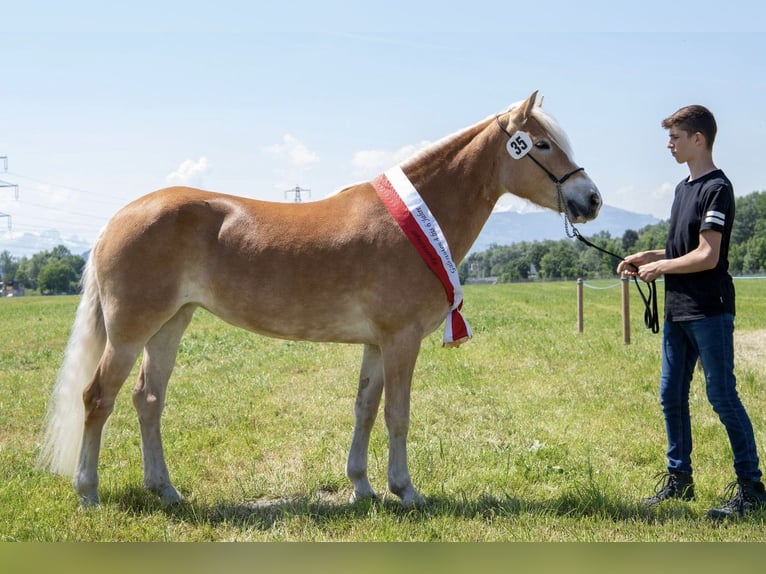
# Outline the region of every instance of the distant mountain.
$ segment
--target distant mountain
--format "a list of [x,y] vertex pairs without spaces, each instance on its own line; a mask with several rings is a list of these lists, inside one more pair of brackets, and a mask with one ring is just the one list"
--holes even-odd
[[[492,245],[508,245],[524,241],[537,241],[566,239],[563,219],[561,215],[548,210],[538,212],[522,213],[511,211],[493,212],[470,251],[475,252],[484,251]],[[583,236],[588,237],[605,230],[614,238],[621,238],[625,231],[629,229],[637,231],[646,226],[658,223],[662,220],[651,215],[634,213],[604,204],[596,220],[583,224],[578,224],[577,227]]]

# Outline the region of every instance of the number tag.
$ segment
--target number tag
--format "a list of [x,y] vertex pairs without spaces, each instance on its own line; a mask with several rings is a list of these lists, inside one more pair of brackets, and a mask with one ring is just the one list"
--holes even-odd
[[508,141],[506,147],[508,152],[511,157],[517,160],[523,158],[532,148],[532,141],[528,133],[520,131],[512,135]]

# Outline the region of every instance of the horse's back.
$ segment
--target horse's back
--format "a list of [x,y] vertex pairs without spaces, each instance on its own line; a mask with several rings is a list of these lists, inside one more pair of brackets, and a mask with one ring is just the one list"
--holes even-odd
[[252,259],[267,251],[273,253],[310,240],[314,245],[326,235],[315,233],[323,219],[316,209],[296,209],[293,205],[261,201],[186,187],[172,187],[159,190],[139,198],[122,209],[111,219],[97,245],[96,254],[99,270],[104,271],[108,268],[120,269],[122,274],[151,273],[156,262],[164,270],[177,264],[186,267],[200,261],[214,264],[212,259],[236,257]]

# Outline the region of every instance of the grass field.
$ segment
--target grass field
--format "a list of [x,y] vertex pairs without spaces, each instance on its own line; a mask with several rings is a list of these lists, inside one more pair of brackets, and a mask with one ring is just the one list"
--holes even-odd
[[[46,405],[74,316],[78,297],[33,297],[0,300],[0,541],[766,541],[766,513],[723,525],[710,524],[704,512],[720,502],[725,485],[734,478],[726,433],[707,403],[701,376],[694,376],[692,403],[697,500],[688,504],[674,503],[649,511],[636,502],[653,491],[655,474],[664,469],[665,435],[657,396],[660,337],[643,328],[639,296],[631,285],[632,342],[623,345],[619,289],[585,289],[585,332],[577,334],[575,283],[466,286],[464,314],[475,330],[474,340],[456,350],[441,349],[439,330],[424,342],[413,385],[409,457],[413,481],[429,501],[424,509],[404,510],[386,490],[386,435],[381,412],[370,445],[370,476],[382,499],[348,505],[350,486],[343,473],[353,425],[353,406],[362,347],[289,342],[264,338],[229,326],[199,310],[182,343],[163,421],[165,446],[172,479],[188,502],[168,509],[142,490],[138,427],[129,395],[133,379],[124,386],[104,440],[100,469],[102,506],[83,512],[67,479],[34,469]],[[738,280],[737,373],[741,394],[753,421],[762,457],[766,454],[766,280]]]

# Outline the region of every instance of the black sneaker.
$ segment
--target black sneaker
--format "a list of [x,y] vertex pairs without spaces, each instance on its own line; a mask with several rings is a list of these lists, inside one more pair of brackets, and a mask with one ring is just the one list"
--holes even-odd
[[642,499],[641,502],[647,506],[653,506],[666,500],[671,499],[677,499],[687,501],[693,500],[695,496],[692,475],[687,473],[672,471],[659,473],[656,477],[658,480],[655,486],[656,492],[654,496]]
[[731,483],[726,487],[725,496],[729,500],[720,507],[715,509],[711,509],[707,514],[709,518],[720,520],[730,518],[739,518],[743,517],[750,512],[758,508],[766,508],[766,491],[762,482],[749,480],[738,480]]

